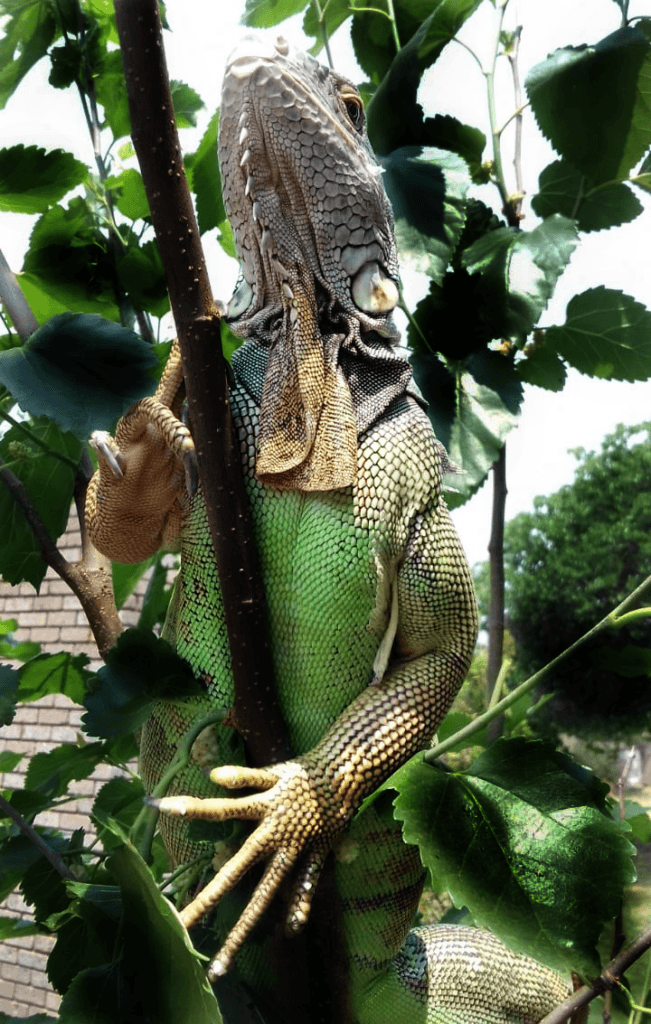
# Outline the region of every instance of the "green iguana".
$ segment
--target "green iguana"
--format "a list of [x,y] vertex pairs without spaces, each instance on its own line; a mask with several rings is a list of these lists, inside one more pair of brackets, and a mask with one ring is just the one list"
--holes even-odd
[[[448,926],[410,929],[424,876],[416,848],[404,845],[398,823],[385,820],[375,803],[353,818],[364,797],[430,741],[467,672],[476,637],[477,613],[467,564],[440,492],[444,457],[412,382],[409,365],[398,352],[392,312],[398,300],[398,270],[391,212],[365,132],[363,105],[353,84],[278,40],[275,45],[249,39],[229,60],[223,89],[220,148],[225,200],[243,272],[227,312],[233,331],[247,339],[233,357],[230,393],[266,593],[277,691],[295,758],[260,771],[235,765],[233,729],[215,725],[195,744],[193,760],[161,803],[161,827],[172,864],[182,863],[202,851],[177,815],[259,821],[239,849],[221,843],[216,878],[181,913],[188,927],[212,907],[260,860],[267,862],[262,880],[233,923],[233,899],[216,916],[223,943],[210,968],[215,976],[236,965],[252,988],[271,987],[263,934],[254,929],[286,876],[294,877],[288,919],[295,930],[306,920],[322,862],[333,849],[353,1019],[361,1024],[501,1024],[538,1021],[569,993],[565,980],[533,961],[511,952],[486,931]],[[164,632],[206,686],[205,696],[158,704],[142,736],[142,776],[150,793],[172,758],[179,738],[212,708],[231,705],[232,680],[217,576],[202,497],[187,492],[179,453],[192,448],[190,433],[176,418],[181,372],[175,349],[155,398],[142,401],[120,423],[115,439],[100,447],[100,467],[89,490],[88,527],[98,548],[116,561],[139,561],[173,538],[180,538],[181,565]],[[214,784],[257,791],[242,797],[223,796]],[[207,780],[205,764],[221,766]]]

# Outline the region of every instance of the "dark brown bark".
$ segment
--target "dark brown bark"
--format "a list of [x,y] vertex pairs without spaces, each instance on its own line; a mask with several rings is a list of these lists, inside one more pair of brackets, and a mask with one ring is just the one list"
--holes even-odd
[[100,654],[103,658],[114,644],[123,628],[116,609],[113,590],[110,562],[89,544],[84,533],[83,556],[81,561],[75,564],[68,562],[50,537],[23,484],[13,472],[4,466],[0,458],[0,479],[20,508],[40,548],[41,557],[68,585],[78,598],[86,615]]
[[182,354],[191,426],[197,454],[198,468],[223,594],[235,685],[233,722],[242,734],[252,766],[271,764],[287,756],[282,720],[274,695],[271,657],[266,635],[266,615],[239,455],[233,434],[226,381],[226,365],[221,351],[218,313],[214,305],[176,129],[156,0],[116,0],[115,9],[121,44],[132,127],[132,138],[140,165],[165,274]]

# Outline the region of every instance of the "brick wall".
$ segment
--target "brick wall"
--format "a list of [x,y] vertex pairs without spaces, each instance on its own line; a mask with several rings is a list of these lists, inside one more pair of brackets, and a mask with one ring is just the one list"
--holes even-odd
[[[99,665],[96,647],[79,602],[62,580],[49,570],[38,595],[28,583],[11,588],[0,581],[0,620],[17,619],[20,627],[13,634],[17,640],[39,642],[44,653],[54,653],[62,649],[89,655],[92,669]],[[22,788],[29,757],[36,752],[47,751],[64,742],[74,743],[79,729],[82,710],[59,694],[20,707],[12,725],[0,729],[0,751],[11,750],[25,755],[12,773],[7,773],[0,778],[0,788]],[[52,940],[44,935],[4,941],[0,945],[0,1011],[16,1017],[25,1017],[38,1012],[56,1012],[60,1000],[48,983],[45,967]],[[70,784],[77,798],[57,811],[44,812],[37,817],[36,823],[70,833],[80,826],[89,829],[89,812],[96,793],[105,781],[120,771],[100,765],[92,778]],[[60,539],[59,546],[69,561],[76,561],[80,556],[80,539],[75,515],[73,511],[66,534]],[[30,912],[16,891],[0,909],[2,916],[30,917]],[[146,585],[144,581],[120,615],[125,625],[134,624],[142,601],[142,594]]]

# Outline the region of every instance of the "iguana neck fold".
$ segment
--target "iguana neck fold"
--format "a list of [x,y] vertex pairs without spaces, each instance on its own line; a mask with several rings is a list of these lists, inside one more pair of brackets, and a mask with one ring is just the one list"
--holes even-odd
[[[357,435],[407,386],[410,366],[391,348],[398,336],[391,314],[398,300],[398,272],[391,211],[364,128],[363,107],[353,84],[319,66],[312,58],[294,52],[280,39],[274,44],[248,39],[229,59],[223,90],[220,135],[225,205],[233,228],[243,276],[229,307],[232,330],[269,348],[261,406],[256,476],[275,487],[328,491],[353,484],[357,470]],[[369,401],[369,382],[355,360],[380,360],[382,382],[372,382],[373,401]]]

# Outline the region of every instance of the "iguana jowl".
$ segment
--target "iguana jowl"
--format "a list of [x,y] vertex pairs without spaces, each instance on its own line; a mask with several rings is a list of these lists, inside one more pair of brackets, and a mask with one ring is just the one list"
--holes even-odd
[[[228,311],[234,331],[248,339],[234,356],[231,395],[266,594],[278,696],[296,758],[264,771],[224,766],[211,776],[218,784],[261,791],[243,798],[216,797],[204,765],[233,765],[240,755],[231,728],[216,725],[195,745],[193,762],[173,783],[177,794],[161,802],[164,837],[173,863],[192,858],[200,844],[189,842],[183,820],[172,815],[260,820],[240,849],[220,852],[222,866],[212,883],[182,913],[188,926],[212,906],[260,859],[268,861],[264,877],[223,944],[212,969],[223,973],[239,951],[238,966],[252,987],[264,987],[264,939],[252,930],[287,874],[296,877],[289,918],[296,927],[307,917],[318,870],[330,848],[336,850],[335,878],[343,918],[353,1016],[361,1024],[500,1024],[537,1022],[568,993],[563,979],[478,930],[448,927],[409,929],[423,880],[417,850],[403,844],[398,823],[384,820],[374,805],[351,821],[363,798],[428,741],[443,718],[467,670],[476,636],[476,609],[467,565],[440,493],[442,453],[410,382],[409,366],[396,351],[391,311],[397,302],[397,265],[391,213],[366,136],[361,100],[351,83],[279,42],[247,42],[229,61],[223,90],[220,148],[226,206],[234,231],[243,274]],[[116,561],[138,561],[178,534],[182,563],[165,632],[207,686],[205,696],[157,706],[142,735],[142,773],[150,791],[173,757],[179,738],[211,708],[230,706],[232,683],[219,586],[201,494],[188,496],[175,453],[192,442],[173,414],[181,370],[175,353],[154,400],[146,400],[119,424],[115,452],[124,472],[118,481],[103,455],[88,498],[88,525],[97,546]]]

